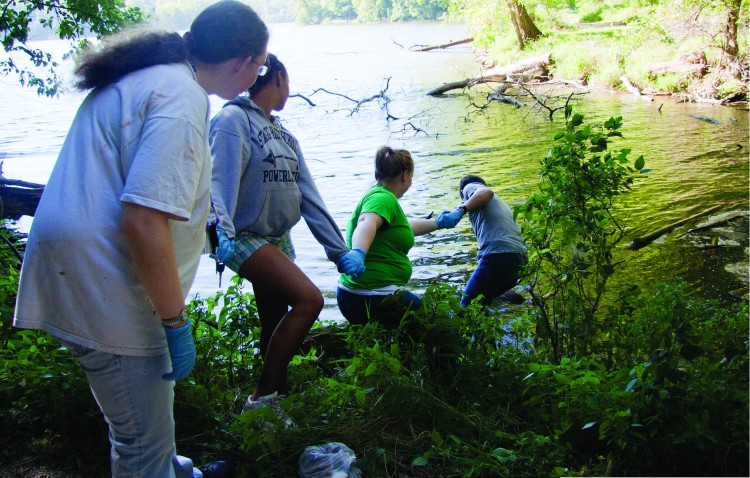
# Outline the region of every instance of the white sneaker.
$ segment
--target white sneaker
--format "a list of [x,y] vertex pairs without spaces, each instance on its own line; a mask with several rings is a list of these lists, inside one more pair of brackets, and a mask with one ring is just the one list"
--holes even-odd
[[283,398],[283,396],[279,396],[278,392],[273,392],[273,393],[260,397],[256,400],[252,400],[252,395],[248,396],[245,404],[243,407],[243,411],[254,409],[267,405],[271,406],[273,408],[277,408],[273,406],[276,405],[279,399]]
[[285,428],[289,428],[294,426],[293,420],[282,410],[279,404],[279,401],[285,398],[285,395],[279,395],[277,391],[259,398],[255,400],[252,399],[252,394],[248,397],[246,402],[243,407],[243,412],[248,410],[255,409],[265,406],[269,406],[280,420],[284,422]]

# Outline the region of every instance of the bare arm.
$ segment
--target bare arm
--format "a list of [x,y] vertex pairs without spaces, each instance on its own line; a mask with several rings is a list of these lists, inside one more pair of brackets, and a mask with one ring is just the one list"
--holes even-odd
[[130,250],[135,268],[147,294],[154,306],[158,315],[162,318],[170,318],[178,316],[184,308],[184,299],[180,284],[171,233],[169,229],[168,215],[164,212],[131,203],[124,202],[121,226]]
[[352,237],[352,249],[357,248],[361,249],[367,253],[374,240],[377,230],[383,225],[384,220],[380,215],[373,213],[363,213],[358,217],[358,222]]
[[415,236],[420,236],[435,231],[439,228],[435,219],[409,218],[408,221],[412,229]]
[[475,190],[471,197],[466,201],[463,204],[467,212],[469,211],[483,208],[494,196],[494,192],[489,188],[485,186],[478,186]]

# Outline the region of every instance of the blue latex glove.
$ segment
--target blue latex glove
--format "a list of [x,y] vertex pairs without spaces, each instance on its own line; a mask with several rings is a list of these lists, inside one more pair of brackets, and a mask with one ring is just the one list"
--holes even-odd
[[439,229],[451,228],[455,227],[463,216],[463,211],[459,209],[456,209],[452,211],[444,211],[440,214],[436,220]]
[[366,255],[365,251],[359,248],[354,248],[340,258],[337,265],[339,271],[356,279],[364,273],[365,269],[364,263]]
[[216,253],[218,257],[221,262],[226,262],[229,258],[233,256],[235,252],[235,243],[234,239],[228,238],[227,234],[223,229],[217,228],[217,234],[219,242]]
[[187,377],[192,370],[196,359],[196,352],[190,325],[189,319],[186,324],[175,328],[164,326],[170,356],[172,364],[172,371],[162,376],[165,381],[178,380]]

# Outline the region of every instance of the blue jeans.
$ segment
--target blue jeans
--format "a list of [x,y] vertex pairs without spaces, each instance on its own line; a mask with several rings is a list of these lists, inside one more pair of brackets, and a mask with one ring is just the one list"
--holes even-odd
[[527,261],[525,256],[517,253],[500,253],[496,254],[489,254],[480,259],[478,266],[471,276],[462,295],[461,306],[467,306],[470,302],[481,294],[483,297],[480,302],[487,307],[494,299],[515,286],[518,281],[520,269]]
[[363,325],[371,321],[377,321],[388,327],[398,326],[407,310],[417,310],[421,307],[422,301],[420,297],[410,291],[402,290],[390,295],[360,295],[339,288],[337,290],[337,300],[338,306],[343,316],[350,324]]
[[176,478],[201,477],[202,473],[195,468],[191,473],[192,463],[188,459],[176,456],[173,410],[174,392],[174,382],[162,380],[162,375],[172,369],[169,354],[150,356],[125,356],[106,353],[60,340],[78,362],[86,375],[93,394],[109,426],[109,438],[111,445],[111,472],[113,477],[141,478],[162,477]]

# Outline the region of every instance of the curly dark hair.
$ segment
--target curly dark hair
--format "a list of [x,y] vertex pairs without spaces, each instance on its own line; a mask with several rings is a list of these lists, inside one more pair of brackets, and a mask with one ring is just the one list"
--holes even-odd
[[182,36],[178,33],[140,27],[131,28],[106,38],[99,45],[88,48],[77,58],[75,72],[77,89],[85,90],[108,85],[135,71],[155,65],[182,62],[189,59],[207,64],[218,64],[229,59],[261,54],[265,50],[269,35],[267,27],[252,8],[236,0],[222,0],[204,9],[193,22],[189,31]]

